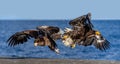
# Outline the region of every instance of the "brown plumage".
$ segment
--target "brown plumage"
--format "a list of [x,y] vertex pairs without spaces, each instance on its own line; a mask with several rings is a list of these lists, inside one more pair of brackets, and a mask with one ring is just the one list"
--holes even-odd
[[51,36],[52,35],[55,33],[56,33],[58,32],[54,29],[50,30],[51,29],[40,29],[38,30],[26,30],[19,32],[16,33],[11,36],[7,41],[9,46],[14,46],[20,44],[22,44],[28,41],[28,39],[33,38],[35,39],[34,44],[36,46],[48,46],[51,50],[57,52],[55,53],[59,53],[59,48],[58,50],[57,45],[54,40]]
[[110,42],[105,39],[101,34],[100,32],[95,30],[91,30],[84,35],[81,34],[83,34],[82,31],[80,32],[76,30],[72,30],[74,31],[65,32],[63,35],[63,38],[62,39],[65,46],[69,46],[73,48],[76,46],[72,46],[78,44],[79,45],[88,46],[93,45],[98,49],[102,51],[103,51],[110,48]]
[[83,15],[70,21],[69,23],[73,28],[74,29],[78,29],[79,31],[79,28],[84,27],[86,27],[87,31],[88,29],[92,29],[94,27],[92,23],[91,22],[91,13],[87,13],[89,14]]
[[62,31],[59,27],[51,26],[40,26],[36,27],[36,29],[41,30],[43,30],[49,33],[50,35],[54,40],[61,39]]
[[65,33],[63,35],[62,39],[65,46],[69,46],[73,48],[74,48],[76,44],[82,45],[85,46],[94,45],[97,49],[102,50],[102,51],[107,49],[110,48],[110,42],[105,39],[100,33],[100,32],[93,29],[93,24],[91,22],[91,13],[88,13],[88,14],[81,16],[70,21],[69,23],[72,27],[72,29],[68,28],[67,27],[67,31],[65,28]]
[[102,36],[100,32],[95,30],[90,30],[92,31],[87,32],[82,41],[78,42],[79,46],[80,45],[86,46],[93,45],[98,49],[102,51],[103,51],[110,48],[110,42],[108,41]]

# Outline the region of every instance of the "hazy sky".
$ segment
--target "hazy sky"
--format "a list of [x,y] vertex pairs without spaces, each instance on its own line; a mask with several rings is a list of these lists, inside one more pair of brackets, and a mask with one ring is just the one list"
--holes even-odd
[[88,14],[86,13],[90,12],[92,13],[92,19],[120,19],[120,0],[0,0],[0,19],[73,19],[84,14]]

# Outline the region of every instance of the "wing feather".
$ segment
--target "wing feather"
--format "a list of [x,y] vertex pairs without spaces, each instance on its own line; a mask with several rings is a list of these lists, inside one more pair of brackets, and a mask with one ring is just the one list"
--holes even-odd
[[98,43],[97,39],[98,41],[97,37],[93,43],[96,48],[102,51],[106,51],[105,50],[110,48],[110,42],[105,39],[106,38],[101,39],[101,43],[100,40]]
[[92,45],[92,44],[98,49],[102,51],[106,51],[105,50],[110,48],[110,42],[105,39],[102,35],[99,35],[99,38],[97,37],[93,34],[92,34],[88,36],[87,36],[85,40],[82,45],[87,46]]
[[57,33],[61,30],[57,27],[51,26],[39,26],[35,28],[39,30],[44,30],[51,34]]
[[50,35],[52,39],[56,40],[61,38],[61,34],[59,33],[60,31],[59,27],[51,26],[39,26],[35,28],[39,30],[43,30],[48,33],[50,34],[48,35]]
[[53,51],[55,51],[56,48],[57,50],[57,45],[53,39],[52,39],[48,33],[46,33],[48,40],[49,38],[50,43],[51,44],[47,46]]
[[36,30],[26,30],[24,31],[18,32],[12,35],[7,41],[9,46],[14,46],[20,44],[22,44],[28,41],[28,39],[33,38],[34,38],[38,37],[39,33],[38,32],[40,31]]

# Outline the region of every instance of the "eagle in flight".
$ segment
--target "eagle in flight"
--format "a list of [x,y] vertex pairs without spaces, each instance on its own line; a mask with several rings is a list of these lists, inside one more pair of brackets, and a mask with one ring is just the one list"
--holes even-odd
[[102,51],[106,50],[106,49],[110,48],[110,42],[103,37],[101,33],[97,30],[95,30],[93,24],[91,22],[91,13],[88,13],[88,14],[81,16],[70,21],[69,24],[70,26],[71,24],[72,28],[65,28],[64,32],[65,32],[62,36],[62,40],[64,45],[67,46],[69,46],[73,48],[77,45],[75,44],[86,46],[93,45],[98,49]]
[[26,43],[30,38],[34,38],[35,39],[34,42],[34,46],[48,46],[50,49],[51,50],[57,53],[59,53],[59,50],[56,43],[55,44],[55,40],[62,38],[61,37],[61,31],[62,33],[61,29],[57,28],[59,27],[49,26],[38,26],[36,29],[38,30],[26,30],[19,32],[17,32],[10,37],[7,41],[9,46],[14,46],[20,44]]
[[23,44],[27,42],[30,38],[34,38],[35,39],[34,42],[34,46],[48,46],[50,49],[51,50],[57,53],[60,53],[56,43],[55,41],[59,39],[61,39],[64,45],[67,46],[74,48],[77,45],[75,44],[86,46],[93,45],[98,49],[102,51],[103,51],[110,48],[110,42],[102,36],[102,34],[97,30],[95,30],[93,24],[91,22],[91,13],[88,13],[88,14],[81,16],[70,21],[69,24],[72,28],[65,28],[64,33],[59,27],[51,26],[40,26],[36,27],[36,30],[26,30],[19,32],[17,32],[11,36],[10,37],[7,41],[9,46],[14,46],[19,44]]

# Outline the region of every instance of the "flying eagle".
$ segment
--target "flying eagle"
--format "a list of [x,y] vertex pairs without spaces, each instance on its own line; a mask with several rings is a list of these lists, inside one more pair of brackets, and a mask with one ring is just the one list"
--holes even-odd
[[69,46],[73,48],[77,45],[76,44],[82,45],[85,46],[93,45],[93,43],[95,47],[100,50],[105,50],[109,48],[110,46],[110,42],[105,39],[101,34],[100,32],[93,29],[94,27],[92,23],[91,22],[91,13],[88,13],[88,14],[81,16],[70,21],[69,23],[72,27],[72,30],[71,28],[67,28],[63,31],[65,32],[62,37],[62,40],[65,46]]
[[68,27],[62,37],[63,42],[65,46],[69,46],[73,48],[77,45],[76,44],[82,45],[85,46],[93,45],[98,49],[102,51],[107,49],[110,48],[110,42],[103,37],[100,32],[95,30],[91,30],[84,35],[86,36],[82,36],[81,34],[82,33],[76,30],[73,30],[69,28]]
[[47,46],[53,51],[57,53],[59,53],[59,49],[57,47],[57,43],[56,45],[55,40],[61,38],[61,34],[60,31],[61,31],[58,27],[50,26],[39,26],[38,25],[37,30],[26,30],[19,32],[17,32],[10,37],[7,41],[9,46],[14,46],[19,44],[23,44],[29,40],[27,39],[34,38],[35,39],[34,42],[34,46]]

